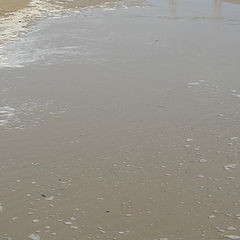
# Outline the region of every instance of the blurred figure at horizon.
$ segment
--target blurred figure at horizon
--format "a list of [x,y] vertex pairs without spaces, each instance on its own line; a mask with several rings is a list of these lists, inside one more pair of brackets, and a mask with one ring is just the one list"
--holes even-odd
[[224,2],[227,3],[236,4],[240,4],[240,0],[214,0],[214,7],[215,13],[215,17],[220,18],[222,14],[221,15],[222,11],[222,5]]
[[172,16],[176,16],[178,3],[178,0],[169,0],[169,12],[170,12]]

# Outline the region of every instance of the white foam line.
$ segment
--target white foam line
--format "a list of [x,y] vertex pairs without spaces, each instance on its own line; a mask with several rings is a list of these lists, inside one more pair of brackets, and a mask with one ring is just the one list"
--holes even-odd
[[6,16],[2,16],[0,19],[0,31],[1,33],[0,38],[0,42],[4,43],[4,42],[16,37],[20,35],[20,33],[25,32],[28,25],[29,25],[29,21],[33,21],[36,19],[38,19],[53,13],[55,14],[60,11],[61,7],[48,3],[42,0],[32,0],[29,4],[29,6],[16,12],[14,12]]

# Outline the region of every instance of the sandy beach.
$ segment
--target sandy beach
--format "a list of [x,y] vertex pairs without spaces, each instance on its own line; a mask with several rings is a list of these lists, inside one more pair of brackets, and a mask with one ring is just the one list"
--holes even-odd
[[[28,8],[31,1],[31,0],[0,0],[0,17],[4,15],[13,13],[25,8]],[[101,4],[106,2],[106,0],[97,0],[89,1],[91,0],[72,1],[63,1],[53,0],[49,0],[47,1],[32,1],[33,2],[41,3],[42,2],[47,2],[53,4],[64,6],[65,8],[69,8],[84,7],[93,6]],[[115,0],[111,0],[111,2],[116,2]]]
[[[193,240],[240,239],[240,184],[240,89],[239,72],[240,6],[234,2],[205,0],[183,1],[103,1],[99,0],[91,5],[90,1],[60,1],[24,8],[26,1],[10,7],[10,1],[0,1],[1,12],[18,11],[13,14],[15,18],[2,17],[2,30],[9,25],[0,46],[0,240],[67,240],[93,240],[97,239],[124,240]],[[15,27],[20,15],[25,27]]]
[[27,6],[30,1],[31,0],[0,0],[0,16],[5,15],[3,14],[8,14],[19,10],[23,8],[27,7]]

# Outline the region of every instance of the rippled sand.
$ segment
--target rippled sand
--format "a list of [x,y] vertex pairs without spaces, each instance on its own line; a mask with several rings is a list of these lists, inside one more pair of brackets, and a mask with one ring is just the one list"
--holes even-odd
[[130,1],[102,3],[98,7],[76,8],[65,11],[59,5],[48,3],[45,14],[35,9],[32,13],[38,13],[36,21],[25,27],[24,34],[17,35],[6,33],[6,38],[0,49],[0,229],[0,240],[40,239],[75,240],[85,239],[138,240],[161,240],[240,239],[239,187],[240,177],[240,113],[239,50],[240,28],[239,5],[221,1],[196,0],[192,1],[162,1],[152,0],[147,2]]

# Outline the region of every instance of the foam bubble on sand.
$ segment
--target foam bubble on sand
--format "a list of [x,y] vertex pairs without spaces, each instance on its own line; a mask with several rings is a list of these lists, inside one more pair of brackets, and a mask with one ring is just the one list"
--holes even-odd
[[70,226],[71,229],[76,230],[79,228],[76,226]]
[[232,96],[239,98],[240,98],[240,94],[232,94]]
[[225,235],[224,238],[226,238],[236,240],[240,239],[240,236],[234,235]]
[[7,125],[15,115],[15,109],[11,107],[7,106],[3,106],[1,107],[0,108],[0,127],[3,126]]
[[103,11],[113,11],[117,9],[116,7],[103,7]]
[[34,240],[40,240],[40,236],[37,234],[32,234],[28,236],[29,239]]
[[232,226],[231,226],[227,227],[228,232],[229,231],[233,231],[237,229],[236,228]]
[[[43,102],[37,102],[33,99],[29,99],[28,101],[21,102],[11,103],[11,105],[0,105],[0,130],[4,129],[5,131],[18,130],[35,127],[40,125],[41,123],[45,121],[45,118],[47,115],[50,116],[50,111],[53,107],[53,101]],[[58,108],[58,105],[55,109],[55,115],[50,117],[58,117],[66,112]],[[32,163],[32,165],[37,166],[37,163]]]
[[65,225],[71,225],[73,223],[71,222],[64,222]]
[[45,200],[52,201],[54,197],[52,196],[48,197],[45,197]]
[[224,168],[226,170],[234,169],[240,164],[227,164],[229,165],[225,165]]
[[200,84],[199,82],[191,82],[186,84],[190,85],[188,86],[196,86]]
[[39,223],[39,220],[37,219],[33,219],[32,222],[35,223]]
[[205,159],[200,159],[199,161],[200,163],[204,163],[208,161]]

